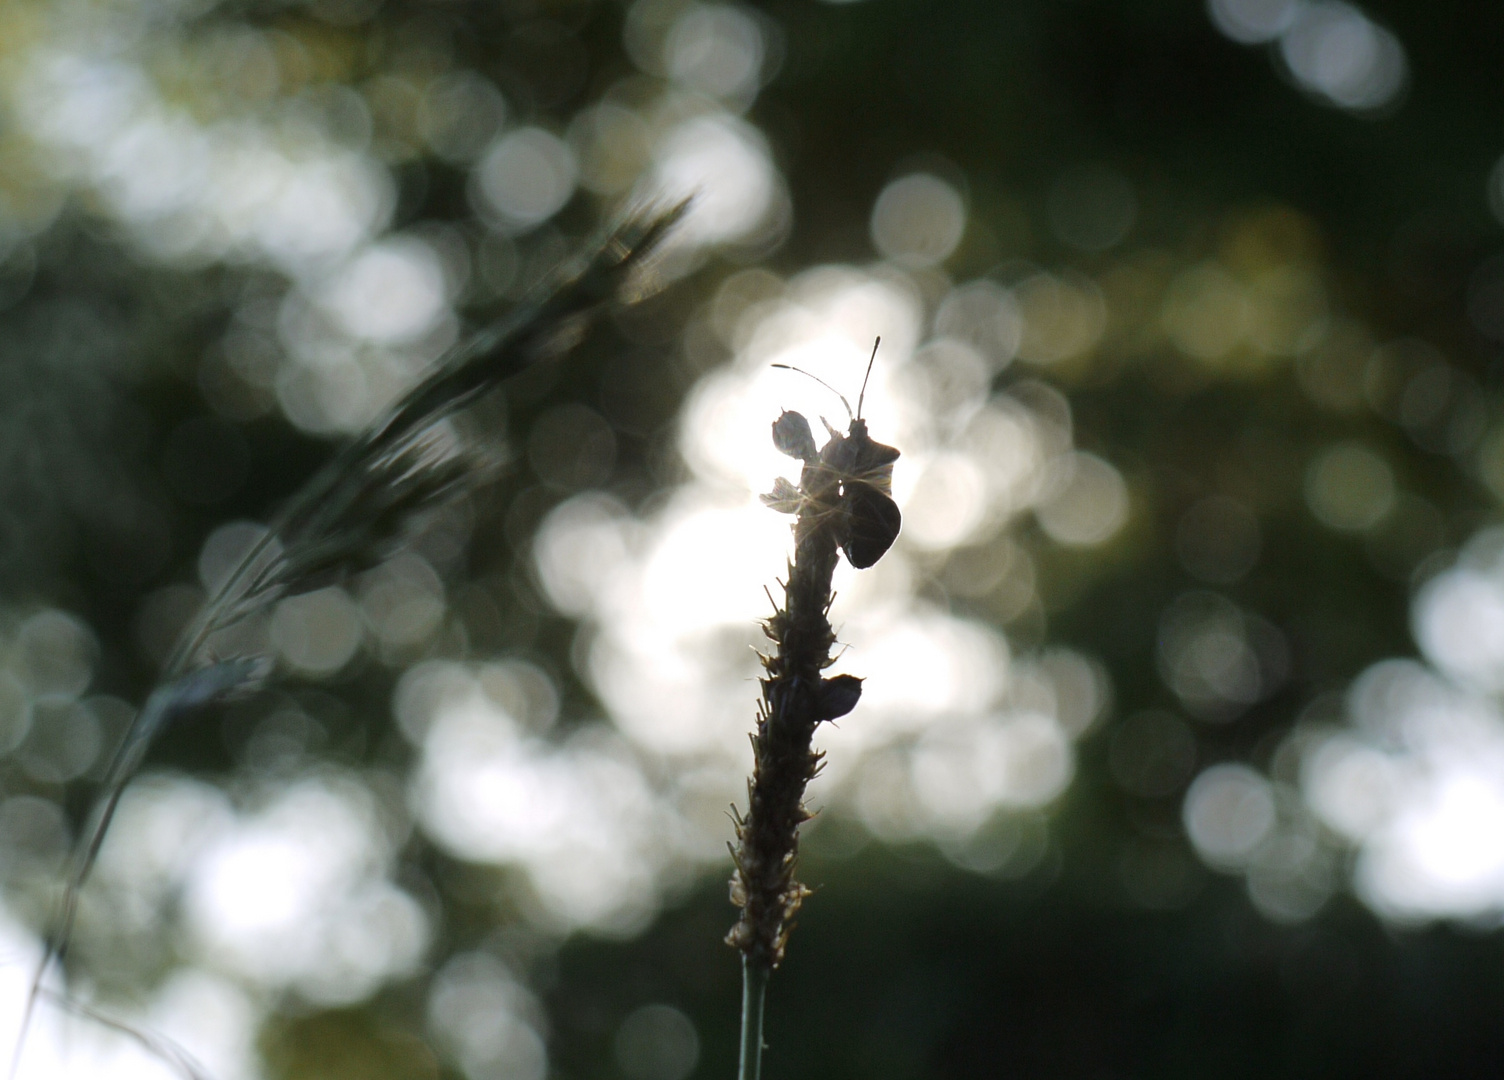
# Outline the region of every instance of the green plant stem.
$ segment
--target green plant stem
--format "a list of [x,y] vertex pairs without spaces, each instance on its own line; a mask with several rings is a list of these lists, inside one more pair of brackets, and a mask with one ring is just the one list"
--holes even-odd
[[743,958],[743,987],[738,1080],[760,1080],[763,1043],[763,1017],[766,992],[770,971],[766,965],[745,954]]

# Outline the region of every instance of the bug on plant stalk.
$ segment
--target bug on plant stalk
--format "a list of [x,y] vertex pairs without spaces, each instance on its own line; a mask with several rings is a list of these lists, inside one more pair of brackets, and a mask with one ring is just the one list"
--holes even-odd
[[820,378],[790,365],[772,365],[806,375],[832,390],[847,408],[849,431],[843,435],[822,418],[830,438],[817,453],[808,421],[798,412],[784,411],[773,425],[774,443],[781,452],[806,462],[799,488],[781,477],[771,493],[761,497],[768,506],[786,513],[798,513],[805,499],[827,504],[826,509],[839,516],[838,533],[840,549],[854,568],[864,569],[874,565],[891,546],[901,529],[901,514],[891,495],[892,470],[900,451],[872,439],[861,413],[867,384],[881,339],[876,339],[854,415],[846,398]]

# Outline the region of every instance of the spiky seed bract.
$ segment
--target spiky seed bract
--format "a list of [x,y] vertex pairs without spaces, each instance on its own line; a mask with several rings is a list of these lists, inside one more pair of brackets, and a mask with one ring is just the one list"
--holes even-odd
[[808,423],[801,414],[784,411],[772,426],[773,443],[780,451],[804,462],[798,487],[784,479],[762,500],[774,509],[794,514],[795,555],[789,566],[783,603],[763,626],[774,648],[765,656],[747,811],[733,814],[736,830],[731,898],[742,912],[726,941],[743,953],[746,971],[766,973],[781,963],[795,916],[809,892],[794,876],[799,826],[811,816],[802,803],[806,785],[819,771],[823,755],[811,747],[816,726],[848,714],[861,696],[862,680],[848,674],[825,678],[835,638],[829,619],[832,576],[841,550],[860,569],[874,564],[892,543],[901,522],[889,493],[898,450],[872,440],[860,415],[853,416],[846,435],[829,428],[830,440],[816,452]]

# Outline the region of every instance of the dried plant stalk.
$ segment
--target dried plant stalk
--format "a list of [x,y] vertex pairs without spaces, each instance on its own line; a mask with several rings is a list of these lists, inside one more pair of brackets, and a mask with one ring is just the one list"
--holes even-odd
[[742,909],[741,916],[728,937],[728,943],[742,951],[749,963],[767,969],[776,968],[783,958],[792,921],[809,890],[794,878],[799,826],[811,816],[802,803],[806,785],[820,770],[822,754],[811,747],[815,727],[828,718],[823,671],[830,666],[835,636],[828,619],[832,577],[838,555],[838,514],[829,509],[837,503],[837,474],[817,464],[805,467],[804,500],[795,528],[796,548],[784,588],[784,603],[764,625],[774,650],[761,658],[766,672],[762,680],[747,813],[737,818],[733,899]]
[[798,489],[782,480],[764,500],[773,509],[796,514],[794,559],[789,563],[783,603],[763,625],[774,649],[765,655],[756,733],[752,737],[754,764],[745,816],[733,811],[736,833],[731,894],[742,913],[726,940],[743,954],[744,987],[741,1077],[754,1080],[760,1073],[762,1003],[768,976],[783,960],[792,924],[809,890],[794,877],[799,826],[812,816],[802,803],[806,786],[821,770],[823,754],[811,747],[816,726],[852,711],[861,695],[861,680],[849,675],[825,678],[836,638],[828,617],[832,599],[832,577],[840,551],[859,569],[873,565],[894,541],[901,521],[890,496],[891,472],[899,451],[872,441],[858,412],[845,436],[832,430],[828,443],[817,454],[808,422],[798,413],[784,412],[773,425],[774,443],[782,452],[805,461]]

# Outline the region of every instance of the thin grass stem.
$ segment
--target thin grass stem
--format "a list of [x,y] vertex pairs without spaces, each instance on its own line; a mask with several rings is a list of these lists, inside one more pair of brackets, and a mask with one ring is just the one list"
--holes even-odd
[[738,1080],[760,1080],[763,1043],[763,1022],[766,993],[770,972],[767,966],[751,957],[743,955],[743,986]]

